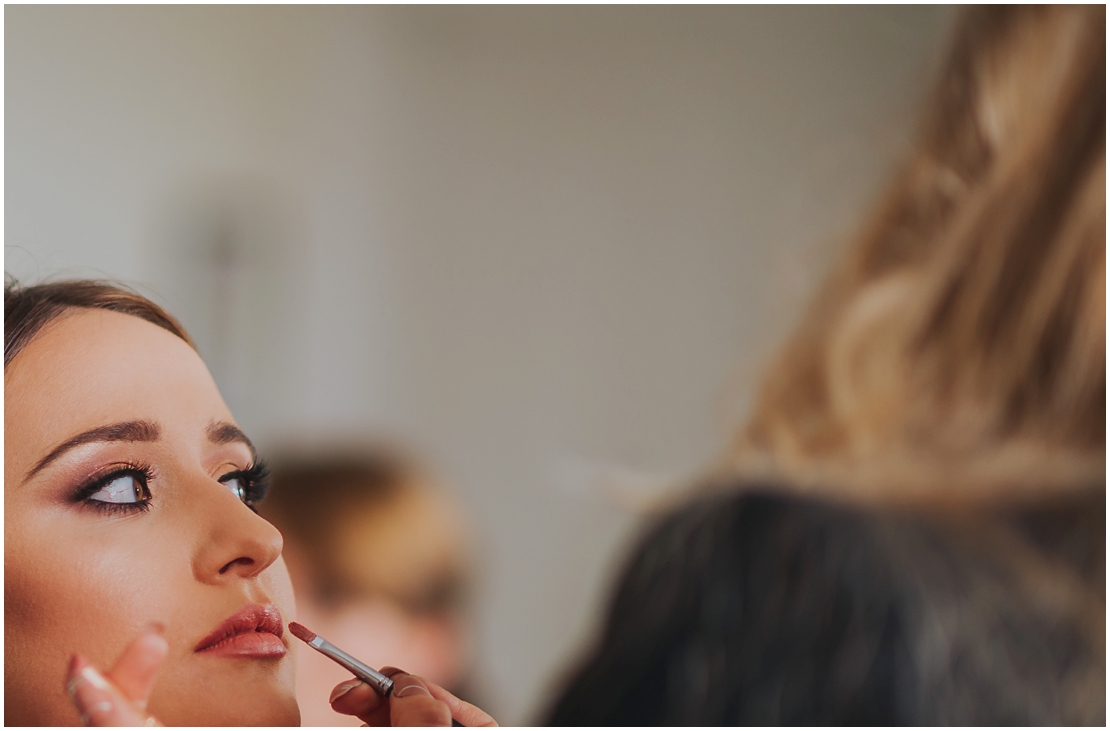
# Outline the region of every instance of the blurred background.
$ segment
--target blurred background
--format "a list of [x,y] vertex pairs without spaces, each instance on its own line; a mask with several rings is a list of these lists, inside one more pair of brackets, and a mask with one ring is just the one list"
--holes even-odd
[[623,546],[638,525],[637,508],[679,484],[716,456],[745,407],[760,364],[789,328],[834,251],[890,170],[947,37],[952,11],[944,7],[168,7],[14,6],[5,8],[5,269],[22,281],[89,275],[123,281],[169,308],[191,332],[237,419],[266,455],[304,454],[385,441],[404,446],[435,470],[464,530],[472,568],[467,614],[468,689],[501,723],[529,723],[592,632]]

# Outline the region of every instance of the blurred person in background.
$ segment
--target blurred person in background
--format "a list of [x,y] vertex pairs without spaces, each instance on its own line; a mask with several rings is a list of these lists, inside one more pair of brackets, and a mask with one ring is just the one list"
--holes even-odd
[[[319,455],[276,464],[269,494],[259,511],[280,530],[285,540],[284,556],[294,584],[299,621],[352,654],[373,663],[388,662],[457,693],[466,673],[468,649],[464,603],[470,565],[462,525],[437,480],[399,451],[379,446],[337,455]],[[297,694],[304,726],[359,725],[359,719],[334,713],[327,701],[331,689],[351,676],[347,671],[319,653],[298,649]]]
[[551,725],[720,724],[1105,724],[1105,7],[976,7],[965,12],[910,157],[770,370],[728,464],[731,475],[656,521],[630,557],[599,639],[546,716]]

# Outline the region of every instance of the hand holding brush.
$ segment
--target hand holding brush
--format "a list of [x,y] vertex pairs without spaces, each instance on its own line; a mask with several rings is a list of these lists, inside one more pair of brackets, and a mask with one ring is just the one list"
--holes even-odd
[[335,646],[302,625],[295,622],[288,625],[292,634],[352,672],[357,678],[340,684],[331,692],[330,703],[336,712],[357,717],[371,726],[407,725],[426,726],[496,726],[494,719],[477,707],[463,701],[436,685],[395,668],[386,667],[378,671]]

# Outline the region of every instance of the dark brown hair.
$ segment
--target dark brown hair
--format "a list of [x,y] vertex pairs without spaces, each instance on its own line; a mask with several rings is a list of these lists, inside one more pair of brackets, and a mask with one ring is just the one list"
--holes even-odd
[[161,327],[179,337],[195,349],[195,345],[178,321],[155,303],[133,291],[107,282],[91,280],[66,280],[23,287],[9,277],[5,284],[5,307],[4,324],[5,346],[5,367],[31,342],[44,326],[71,309],[102,309],[134,316]]
[[1067,490],[1105,478],[1105,136],[1106,74],[1105,6],[990,7],[965,10],[947,65],[927,107],[914,150],[767,374],[749,421],[736,442],[733,465],[751,476],[778,477],[805,489],[835,485],[850,496],[869,499],[989,500]]

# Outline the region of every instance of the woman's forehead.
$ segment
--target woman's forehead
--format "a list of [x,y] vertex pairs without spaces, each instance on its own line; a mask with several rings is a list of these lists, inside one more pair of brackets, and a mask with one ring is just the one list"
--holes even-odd
[[[176,335],[136,317],[109,310],[73,310],[47,325],[5,369],[5,432],[20,435],[20,441],[49,442],[98,425],[141,419],[154,421],[170,432],[196,429],[202,437],[204,428],[214,420],[231,421],[231,417],[209,373],[196,352]],[[15,444],[6,436],[6,450]]]

